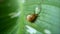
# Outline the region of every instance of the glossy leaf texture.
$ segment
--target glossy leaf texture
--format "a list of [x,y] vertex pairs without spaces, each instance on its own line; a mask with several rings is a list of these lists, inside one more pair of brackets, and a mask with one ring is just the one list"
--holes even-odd
[[[26,34],[26,28],[27,30],[26,25],[30,26],[38,31],[41,33],[39,33],[35,33],[38,34],[42,33],[40,34],[60,34],[60,0],[0,0],[0,34]],[[38,17],[34,23],[29,22],[26,18],[27,18],[27,15],[34,14],[34,12],[37,6],[38,7],[39,7],[41,12],[40,13]],[[37,13],[39,12],[37,11],[36,11]]]
[[[26,22],[25,23],[35,29],[43,34],[60,34],[60,0],[26,0],[24,4],[26,4],[24,6],[25,10],[24,8],[25,12],[24,10],[25,14],[25,19],[26,19],[26,16],[32,14],[34,14],[34,12],[36,8],[36,7],[40,7],[41,12],[40,13],[38,17],[34,23],[29,22],[28,20],[25,20]],[[37,11],[36,11],[37,13],[39,12]]]
[[18,18],[20,14],[20,8],[19,10],[20,6],[19,8],[19,2],[16,0],[0,0],[0,34],[16,34],[18,30],[18,21],[17,23],[18,19]]

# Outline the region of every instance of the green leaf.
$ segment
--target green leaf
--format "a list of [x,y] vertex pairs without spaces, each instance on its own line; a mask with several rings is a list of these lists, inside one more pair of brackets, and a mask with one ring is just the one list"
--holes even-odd
[[[34,13],[36,6],[41,8],[41,11],[38,17],[34,23],[32,23],[27,20],[25,20],[27,25],[31,26],[32,27],[38,31],[44,34],[46,34],[48,32],[48,33],[53,34],[60,34],[60,15],[59,17],[60,11],[60,0],[26,0],[25,5],[24,4],[25,10],[24,8],[25,12],[24,10],[25,14],[25,18],[30,14],[34,14]],[[37,10],[37,12],[38,12],[38,11]],[[47,31],[47,32],[46,32],[46,31]]]
[[[27,27],[25,26],[27,25],[37,30],[38,32],[35,34],[60,34],[60,14],[59,16],[60,12],[60,0],[0,0],[0,34],[31,34],[28,32],[26,32]],[[40,11],[38,12],[39,11],[35,11],[40,14],[38,16],[38,17],[34,23],[29,22],[26,18],[27,18],[27,15],[34,14],[36,7],[39,7],[40,9]]]
[[16,0],[0,0],[0,34],[17,34],[18,28],[18,22],[17,22],[19,18],[20,14],[20,9],[19,2]]

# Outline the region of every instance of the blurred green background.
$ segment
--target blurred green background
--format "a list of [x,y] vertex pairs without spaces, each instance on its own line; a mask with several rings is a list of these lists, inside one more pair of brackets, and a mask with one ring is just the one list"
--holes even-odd
[[[0,34],[60,34],[60,0],[0,0]],[[29,22],[26,18],[27,18],[27,15],[34,14],[34,11],[37,13],[41,12],[40,13],[38,17],[34,23]],[[40,11],[38,10],[35,8],[40,8]],[[34,10],[36,9],[37,11]]]

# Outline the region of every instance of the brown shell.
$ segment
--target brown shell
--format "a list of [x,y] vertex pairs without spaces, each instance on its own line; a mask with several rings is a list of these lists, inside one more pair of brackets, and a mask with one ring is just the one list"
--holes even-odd
[[36,14],[32,14],[30,18],[29,19],[30,22],[34,22],[36,19],[38,15]]

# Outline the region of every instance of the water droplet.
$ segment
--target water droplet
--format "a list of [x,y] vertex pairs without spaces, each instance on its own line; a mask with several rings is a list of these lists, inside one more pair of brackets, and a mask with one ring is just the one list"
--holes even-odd
[[13,12],[8,15],[12,17],[10,18],[14,18],[20,16],[20,11],[16,12],[18,13],[14,12]]
[[40,11],[40,7],[38,5],[35,9],[36,14],[38,14]]
[[31,34],[35,34],[37,31],[31,27],[27,25],[25,26],[28,28],[27,31],[28,32]]
[[46,29],[43,31],[47,34],[51,34],[51,31],[50,31]]

